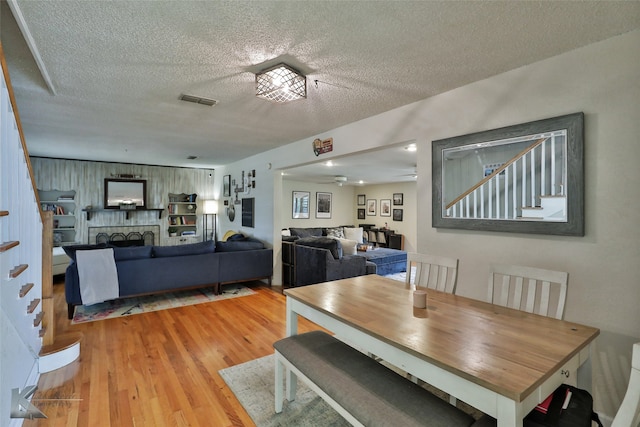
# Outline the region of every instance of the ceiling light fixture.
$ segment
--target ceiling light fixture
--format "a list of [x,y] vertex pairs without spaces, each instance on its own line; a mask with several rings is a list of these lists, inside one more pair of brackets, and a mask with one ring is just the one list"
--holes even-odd
[[281,63],[270,68],[264,70],[256,74],[256,96],[262,98],[275,102],[283,103],[307,97],[306,77],[296,70],[283,63]]
[[411,144],[407,146],[406,145],[405,150],[412,152],[418,151],[417,150],[416,144]]

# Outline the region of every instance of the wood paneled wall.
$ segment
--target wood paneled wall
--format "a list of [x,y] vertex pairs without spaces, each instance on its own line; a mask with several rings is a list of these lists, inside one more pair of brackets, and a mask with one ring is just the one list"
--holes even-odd
[[87,221],[86,214],[81,210],[90,205],[97,209],[103,207],[104,187],[104,179],[119,174],[136,175],[147,181],[147,203],[149,208],[168,208],[168,193],[195,193],[199,196],[196,201],[198,208],[197,234],[202,235],[201,225],[202,200],[213,198],[214,193],[215,177],[213,169],[182,168],[88,161],[31,157],[37,187],[41,190],[76,190],[76,243],[88,243],[88,226],[147,225],[160,225],[161,233],[161,244],[166,244],[168,238],[166,209],[162,214],[162,218],[158,219],[157,212],[135,212],[128,221],[123,212],[93,214],[91,221]]

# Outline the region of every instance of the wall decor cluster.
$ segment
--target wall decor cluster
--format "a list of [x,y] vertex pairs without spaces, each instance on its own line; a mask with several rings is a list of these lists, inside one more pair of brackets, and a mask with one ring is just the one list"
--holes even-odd
[[433,202],[432,219],[433,227],[475,230],[576,236],[584,236],[584,113],[575,113],[567,115],[481,132],[434,141],[432,145]]

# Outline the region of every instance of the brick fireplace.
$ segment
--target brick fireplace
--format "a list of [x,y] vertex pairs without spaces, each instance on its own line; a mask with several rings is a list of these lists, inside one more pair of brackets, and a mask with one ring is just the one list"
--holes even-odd
[[137,225],[135,226],[112,226],[88,227],[88,240],[90,244],[105,243],[109,243],[118,246],[155,245],[160,245],[160,225]]

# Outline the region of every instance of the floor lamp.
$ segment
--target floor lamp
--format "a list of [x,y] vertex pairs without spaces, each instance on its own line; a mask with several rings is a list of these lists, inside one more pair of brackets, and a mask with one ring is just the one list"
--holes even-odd
[[[211,229],[211,240],[216,240],[216,219],[218,211],[218,200],[205,200],[203,207],[203,241],[209,240],[209,232]],[[212,228],[208,228],[208,216],[213,216]]]

